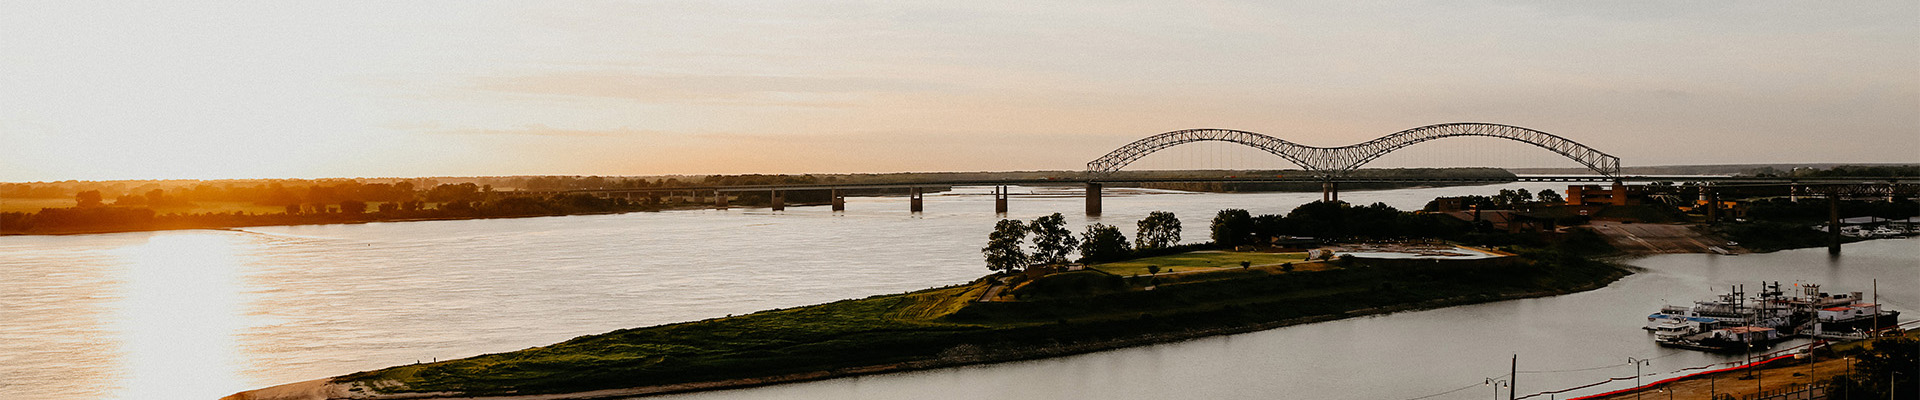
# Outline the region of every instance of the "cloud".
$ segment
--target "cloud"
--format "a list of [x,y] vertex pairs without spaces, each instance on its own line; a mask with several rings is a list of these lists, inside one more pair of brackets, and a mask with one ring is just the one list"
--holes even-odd
[[932,82],[881,78],[672,74],[642,74],[626,72],[601,71],[597,72],[565,72],[524,76],[476,78],[472,87],[479,90],[512,93],[622,99],[646,103],[718,103],[832,106],[846,104],[871,94],[922,92],[940,90],[943,86]]
[[634,129],[625,127],[612,129],[591,130],[587,129],[570,129],[556,128],[541,124],[530,124],[515,128],[499,129],[468,128],[464,129],[437,129],[438,124],[413,124],[427,128],[421,130],[428,134],[451,135],[486,135],[519,136],[570,137],[633,137],[660,134],[658,131]]

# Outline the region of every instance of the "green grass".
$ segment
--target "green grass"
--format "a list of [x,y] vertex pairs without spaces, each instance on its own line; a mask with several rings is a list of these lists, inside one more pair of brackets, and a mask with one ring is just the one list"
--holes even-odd
[[1174,271],[1210,270],[1224,268],[1239,268],[1242,261],[1251,262],[1253,266],[1305,261],[1306,253],[1276,253],[1201,251],[1092,265],[1090,268],[1120,276],[1147,275],[1149,266],[1159,266],[1161,272]]
[[943,339],[957,333],[990,329],[991,324],[959,323],[942,320],[980,295],[987,285],[983,281],[964,285],[723,318],[590,335],[548,346],[429,364],[404,366],[350,375],[342,379],[376,381],[391,380],[405,383],[408,391],[456,390],[477,393],[548,392],[737,377],[739,371],[767,374],[803,372],[830,366],[849,367],[896,359],[929,356],[940,348],[914,345]]
[[[1115,343],[1152,336],[1210,329],[1239,329],[1307,317],[1345,316],[1351,311],[1438,301],[1454,304],[1491,300],[1505,294],[1553,292],[1589,288],[1624,275],[1625,270],[1575,257],[1535,254],[1531,257],[1445,261],[1373,260],[1302,264],[1289,273],[1277,267],[1235,268],[1181,276],[1129,277],[1091,270],[1045,275],[1017,288],[1020,301],[975,302],[991,286],[986,278],[964,285],[684,323],[621,330],[523,350],[427,364],[403,366],[342,376],[334,381],[359,381],[385,392],[457,392],[469,395],[556,393],[810,373],[897,363],[955,359],[957,353],[1008,359],[1033,356],[1039,348],[1087,343]],[[1257,253],[1191,253],[1155,259],[1202,263],[1223,260],[1273,263],[1299,259],[1297,255]],[[982,358],[961,358],[954,363],[977,362]]]

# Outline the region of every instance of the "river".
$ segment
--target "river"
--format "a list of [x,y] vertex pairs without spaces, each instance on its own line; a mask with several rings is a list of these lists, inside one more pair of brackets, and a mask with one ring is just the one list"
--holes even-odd
[[[851,198],[843,215],[819,207],[793,207],[779,214],[752,208],[536,218],[298,226],[86,235],[0,237],[0,399],[213,399],[236,391],[402,364],[520,349],[622,328],[686,321],[960,283],[987,273],[977,253],[994,221],[991,196],[978,187],[926,196],[926,213],[908,214],[905,198]],[[1653,358],[1646,370],[1663,375],[1682,368],[1739,358],[1657,348],[1638,326],[1665,301],[1687,303],[1739,282],[1755,288],[1760,280],[1824,283],[1829,291],[1866,290],[1877,277],[1883,302],[1896,310],[1920,310],[1920,239],[1851,243],[1842,257],[1829,258],[1821,248],[1739,256],[1665,255],[1627,260],[1645,270],[1603,289],[1578,294],[1375,316],[1049,359],[680,395],[673,398],[777,399],[1014,398],[1120,399],[1221,398],[1412,399],[1478,399],[1490,395],[1484,379],[1506,374],[1510,356],[1519,355],[1521,394],[1633,375],[1626,357]],[[1183,219],[1187,240],[1204,240],[1211,215],[1223,207],[1277,214],[1318,198],[1318,193],[1203,194],[1109,189],[1101,222],[1130,228],[1150,210],[1173,211]],[[1538,183],[1347,192],[1342,199],[1414,209],[1436,196],[1491,193],[1501,188],[1565,189]],[[1026,219],[1061,211],[1076,230],[1087,223],[1076,191],[1020,187],[1009,216]]]

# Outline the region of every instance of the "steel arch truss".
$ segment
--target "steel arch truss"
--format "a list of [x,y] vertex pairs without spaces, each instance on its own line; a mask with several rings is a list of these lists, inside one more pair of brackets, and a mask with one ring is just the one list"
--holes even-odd
[[1503,138],[1523,142],[1547,149],[1580,163],[1604,176],[1617,177],[1619,173],[1619,158],[1559,136],[1531,129],[1507,125],[1483,123],[1448,123],[1413,128],[1354,145],[1324,148],[1302,145],[1258,133],[1225,129],[1194,129],[1168,132],[1139,140],[1115,150],[1087,164],[1088,171],[1098,173],[1114,172],[1139,159],[1162,149],[1182,144],[1203,141],[1221,141],[1237,143],[1263,150],[1286,159],[1303,168],[1329,177],[1342,175],[1386,154],[1411,145],[1440,138],[1470,136]]

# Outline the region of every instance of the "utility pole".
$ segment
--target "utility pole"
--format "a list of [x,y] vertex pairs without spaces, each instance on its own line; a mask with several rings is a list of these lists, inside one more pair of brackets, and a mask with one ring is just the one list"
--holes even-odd
[[1817,381],[1814,374],[1816,355],[1815,351],[1816,347],[1820,342],[1817,340],[1808,345],[1807,351],[1808,355],[1807,359],[1808,367],[1808,376],[1809,382],[1806,388],[1808,394],[1810,397],[1812,388]]
[[1517,353],[1513,355],[1510,365],[1510,372],[1508,385],[1509,391],[1509,400],[1515,400],[1515,393],[1517,385]]

